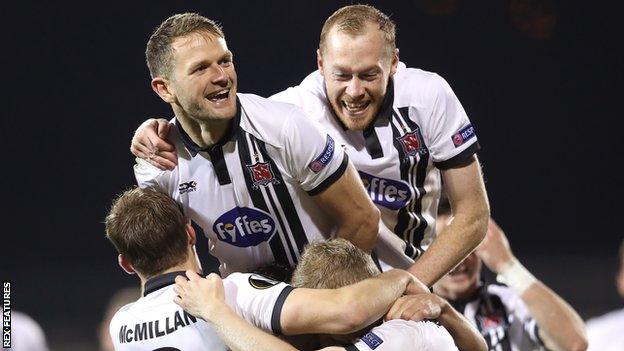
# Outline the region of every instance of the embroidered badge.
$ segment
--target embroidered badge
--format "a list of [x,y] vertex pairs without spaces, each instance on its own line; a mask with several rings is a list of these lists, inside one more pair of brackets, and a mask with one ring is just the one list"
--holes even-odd
[[253,183],[253,189],[257,189],[261,186],[266,186],[269,184],[280,184],[279,180],[275,179],[270,163],[266,162],[257,162],[252,165],[246,165],[250,172]]
[[308,166],[314,173],[318,173],[330,162],[333,156],[334,152],[334,142],[332,138],[328,135],[327,136],[326,143],[324,148],[318,157],[313,160]]
[[462,145],[468,140],[476,136],[474,129],[474,127],[470,124],[468,124],[468,125],[459,130],[457,133],[452,136],[452,140],[455,147],[458,147]]
[[419,127],[413,131],[405,134],[397,139],[400,143],[407,157],[411,156],[415,156],[418,154],[426,154],[428,151],[424,144],[422,136]]

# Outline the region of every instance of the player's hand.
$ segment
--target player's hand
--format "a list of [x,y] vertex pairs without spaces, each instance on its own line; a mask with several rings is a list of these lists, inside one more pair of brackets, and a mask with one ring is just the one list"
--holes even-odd
[[502,229],[498,226],[494,220],[490,218],[486,235],[482,242],[475,251],[482,260],[486,266],[496,274],[500,273],[504,267],[512,261],[514,257],[511,251],[509,243]]
[[434,319],[438,318],[448,303],[443,299],[432,293],[421,293],[423,294],[410,295],[406,295],[396,300],[396,301],[385,316],[385,320],[398,319],[418,321],[429,319]]
[[411,279],[410,283],[406,286],[405,294],[412,295],[421,294],[430,292],[429,288],[423,283],[415,276],[408,272],[405,272],[410,275]]
[[177,276],[175,279],[176,284],[173,288],[177,295],[173,301],[191,314],[209,321],[212,316],[218,316],[219,310],[225,306],[224,289],[222,280],[218,275],[213,273],[204,278],[193,271],[187,269],[186,274],[189,280],[182,276]]
[[132,139],[130,151],[136,156],[149,162],[160,169],[167,169],[171,170],[175,168],[177,164],[177,155],[175,151],[175,147],[166,140],[170,129],[170,125],[168,121],[164,119],[148,119],[139,126]]

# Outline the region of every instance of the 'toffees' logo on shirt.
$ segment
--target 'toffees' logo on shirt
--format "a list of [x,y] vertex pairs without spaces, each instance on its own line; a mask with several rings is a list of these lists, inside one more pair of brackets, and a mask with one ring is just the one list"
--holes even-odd
[[462,145],[468,140],[476,136],[474,129],[474,127],[470,124],[468,124],[468,125],[459,130],[457,133],[452,136],[452,140],[455,147],[458,147]]
[[412,199],[413,195],[412,191],[409,185],[404,181],[380,178],[358,170],[361,179],[372,201],[377,204],[393,210],[397,210],[405,206]]
[[320,155],[310,163],[308,167],[315,173],[320,172],[331,160],[333,156],[334,152],[334,142],[332,138],[328,135],[327,136],[326,143],[324,148]]
[[237,207],[220,216],[215,222],[213,229],[218,239],[232,245],[239,247],[245,247],[256,246],[261,243],[269,241],[275,233],[276,229],[275,220],[267,213],[258,209],[243,207]]

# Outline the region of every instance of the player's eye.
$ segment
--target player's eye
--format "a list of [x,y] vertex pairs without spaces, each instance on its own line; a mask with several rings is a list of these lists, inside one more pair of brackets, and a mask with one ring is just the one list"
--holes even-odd
[[203,65],[199,65],[193,69],[193,73],[198,73],[202,72],[208,68],[208,65],[202,64]]
[[333,75],[335,79],[342,81],[350,80],[351,76],[350,74],[342,73],[334,73]]
[[229,67],[233,62],[233,58],[231,57],[226,57],[220,61],[220,65],[224,67]]

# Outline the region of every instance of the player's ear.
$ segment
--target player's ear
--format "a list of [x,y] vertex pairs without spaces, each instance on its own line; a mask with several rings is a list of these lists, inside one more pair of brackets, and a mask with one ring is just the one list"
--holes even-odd
[[162,77],[156,77],[152,79],[151,84],[152,89],[161,97],[161,99],[168,103],[175,103],[175,95],[171,88],[168,80]]
[[317,49],[316,54],[317,52],[317,66],[322,76],[323,74],[324,76],[323,67],[323,62],[321,53],[320,49]]
[[391,59],[391,69],[390,76],[392,76],[395,74],[398,67],[399,59],[399,49],[397,48],[395,48]]
[[196,233],[194,229],[191,224],[187,224],[185,228],[188,238],[188,241],[189,245],[195,245],[197,240],[196,237]]
[[119,254],[118,257],[118,263],[119,265],[126,273],[131,274],[135,274],[135,270],[133,268],[130,264],[122,254]]

